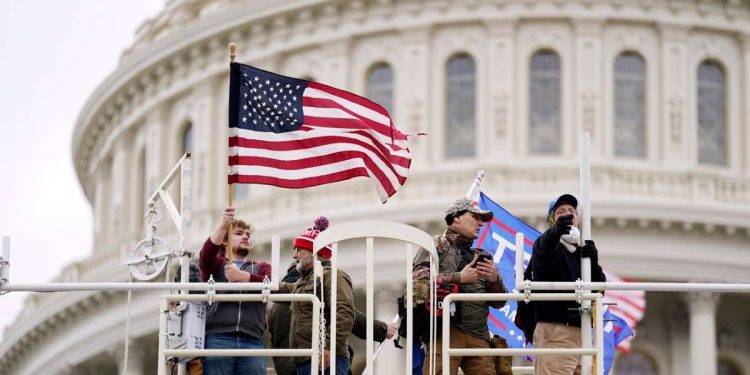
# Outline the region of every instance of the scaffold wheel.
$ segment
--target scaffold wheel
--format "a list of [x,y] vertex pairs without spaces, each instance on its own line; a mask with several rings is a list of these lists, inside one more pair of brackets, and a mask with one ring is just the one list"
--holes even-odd
[[139,242],[131,252],[130,257],[126,264],[133,278],[140,281],[152,281],[163,275],[167,268],[172,252],[166,241],[154,236],[151,240],[145,239]]

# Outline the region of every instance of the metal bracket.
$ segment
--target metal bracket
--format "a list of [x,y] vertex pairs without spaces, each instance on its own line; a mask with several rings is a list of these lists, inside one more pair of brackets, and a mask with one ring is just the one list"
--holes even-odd
[[267,303],[270,295],[270,280],[267,275],[266,277],[265,275],[263,282],[262,299],[262,303]]
[[215,295],[216,295],[215,283],[212,274],[207,282],[208,284],[207,294],[208,298],[208,304],[209,306],[213,304]]
[[10,237],[2,237],[2,248],[0,252],[0,285],[9,283],[10,259]]
[[531,281],[529,280],[524,280],[524,302],[528,304],[530,301],[531,291],[530,287],[531,285]]
[[583,282],[580,278],[575,281],[576,285],[575,293],[577,298],[577,302],[580,306],[581,305],[583,301],[582,297],[583,293]]

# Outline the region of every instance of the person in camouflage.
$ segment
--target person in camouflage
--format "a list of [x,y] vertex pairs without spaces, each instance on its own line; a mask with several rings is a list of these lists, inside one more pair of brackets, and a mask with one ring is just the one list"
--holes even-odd
[[[472,243],[478,236],[483,223],[490,221],[493,216],[492,212],[480,209],[474,202],[467,198],[460,198],[451,204],[445,212],[445,220],[448,227],[442,235],[435,236],[434,240],[439,257],[438,285],[455,284],[459,286],[461,293],[506,293],[506,289],[490,254],[484,250],[472,248]],[[456,315],[451,317],[450,334],[450,347],[455,348],[490,348],[490,340],[487,323],[490,306],[497,308],[504,306],[504,301],[478,302],[462,301]],[[450,356],[450,374],[455,375],[460,367],[464,373],[474,375],[495,374],[495,367],[492,356]],[[429,289],[430,255],[428,250],[421,248],[415,257],[413,271],[415,302],[419,304],[426,301]],[[441,374],[441,363],[442,335],[438,335],[435,347],[426,349],[423,371],[427,375],[431,350],[435,349],[437,374]]]

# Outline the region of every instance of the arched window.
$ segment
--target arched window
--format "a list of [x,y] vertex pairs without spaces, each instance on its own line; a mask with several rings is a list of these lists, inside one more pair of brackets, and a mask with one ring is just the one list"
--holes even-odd
[[184,127],[182,135],[182,152],[184,153],[188,152],[192,152],[193,148],[193,128],[192,124],[189,120]]
[[561,64],[559,56],[552,50],[543,50],[535,53],[531,59],[530,66],[529,125],[529,149],[532,154],[559,154],[561,149]]
[[614,150],[616,156],[639,158],[645,158],[646,154],[645,139],[645,66],[643,58],[638,54],[631,52],[624,52],[616,58],[614,68]]
[[618,375],[657,375],[658,373],[656,364],[651,357],[643,353],[636,351],[632,351],[628,353],[622,353],[615,362],[615,373]]
[[382,106],[393,116],[394,80],[393,70],[389,64],[385,63],[379,63],[370,68],[367,80],[367,97]]
[[448,60],[446,68],[446,86],[447,84],[445,115],[446,122],[445,133],[445,155],[448,159],[468,157],[473,157],[475,153],[476,83],[476,69],[474,60],[471,56],[464,54],[454,56]]
[[744,374],[738,365],[734,362],[730,360],[723,358],[719,358],[717,366],[717,375],[742,375]]
[[697,138],[698,146],[698,163],[703,164],[709,164],[722,166],[726,165],[726,109],[725,86],[725,74],[720,65],[715,62],[705,61],[698,66],[697,77],[698,130]]

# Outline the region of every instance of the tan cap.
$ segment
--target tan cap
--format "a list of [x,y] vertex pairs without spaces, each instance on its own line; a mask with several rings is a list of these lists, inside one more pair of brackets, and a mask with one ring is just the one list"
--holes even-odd
[[458,213],[462,212],[471,212],[479,215],[482,221],[485,222],[492,220],[493,216],[492,212],[487,210],[483,210],[478,207],[478,203],[471,200],[467,198],[463,197],[458,199],[451,204],[446,210],[445,217],[454,216]]

